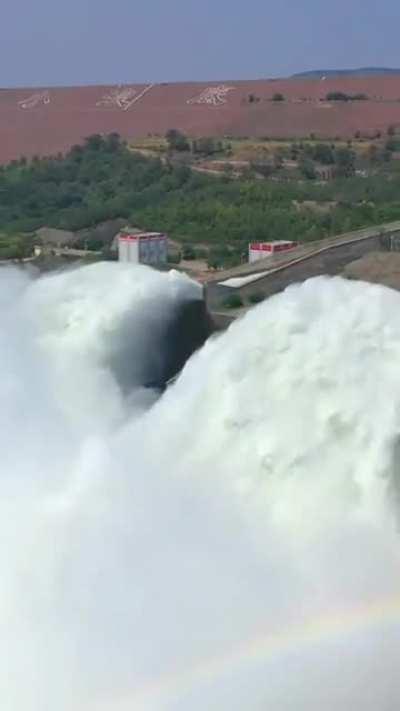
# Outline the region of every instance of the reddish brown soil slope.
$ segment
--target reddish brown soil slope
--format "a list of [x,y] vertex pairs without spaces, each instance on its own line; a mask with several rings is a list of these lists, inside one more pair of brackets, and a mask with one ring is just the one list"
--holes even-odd
[[[153,134],[164,135],[169,128],[177,128],[191,135],[274,137],[306,137],[313,133],[322,138],[351,137],[358,131],[367,136],[380,131],[385,132],[390,124],[400,125],[400,76],[348,78],[322,80],[270,80],[181,84],[131,85],[124,87],[105,87],[100,86],[69,88],[29,89],[0,89],[0,162],[5,162],[21,156],[46,155],[62,151],[91,134],[117,131],[126,139]],[[369,101],[324,102],[327,92],[339,91],[349,94],[366,93]],[[281,103],[270,101],[275,93],[282,93],[286,100]],[[256,99],[250,103],[250,94]]]

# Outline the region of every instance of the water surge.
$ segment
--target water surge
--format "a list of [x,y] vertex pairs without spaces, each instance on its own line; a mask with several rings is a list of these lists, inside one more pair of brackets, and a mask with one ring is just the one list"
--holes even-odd
[[311,280],[261,304],[222,335],[212,338],[189,359],[175,384],[161,394],[143,386],[162,360],[161,336],[180,304],[202,298],[197,286],[181,275],[103,264],[33,281],[15,270],[0,273],[0,568],[0,700],[3,711],[330,711],[397,711],[399,694],[398,661],[400,650],[400,555],[398,521],[400,402],[400,295],[382,287],[325,278]]

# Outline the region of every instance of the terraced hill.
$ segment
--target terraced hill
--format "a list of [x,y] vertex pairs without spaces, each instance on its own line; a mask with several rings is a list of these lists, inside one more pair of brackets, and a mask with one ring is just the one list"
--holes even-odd
[[[240,136],[283,138],[309,137],[311,133],[320,138],[352,137],[358,132],[367,137],[386,132],[390,125],[400,126],[400,75],[349,78],[343,77],[315,80],[287,79],[207,83],[158,84],[119,86],[100,86],[61,88],[0,89],[0,162],[6,162],[22,156],[47,155],[62,151],[91,134],[117,131],[125,138],[137,138],[151,134],[164,135],[169,128],[177,128],[189,135]],[[326,96],[333,92],[341,92],[352,96],[363,93],[368,99],[361,101],[327,101]],[[274,100],[279,93],[284,100]]]

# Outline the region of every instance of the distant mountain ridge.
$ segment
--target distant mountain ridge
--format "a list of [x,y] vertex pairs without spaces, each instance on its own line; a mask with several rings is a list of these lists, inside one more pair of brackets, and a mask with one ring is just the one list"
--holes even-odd
[[290,78],[297,79],[320,79],[324,77],[334,78],[337,77],[349,77],[372,76],[400,75],[400,69],[380,67],[363,67],[363,68],[336,70],[313,70],[295,74]]

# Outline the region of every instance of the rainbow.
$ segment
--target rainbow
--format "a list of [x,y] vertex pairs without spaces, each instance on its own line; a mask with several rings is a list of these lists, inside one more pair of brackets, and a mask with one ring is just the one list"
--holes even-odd
[[361,630],[370,629],[382,624],[393,624],[400,625],[400,595],[391,598],[358,606],[330,612],[302,623],[289,626],[274,633],[265,633],[244,642],[224,654],[201,660],[188,669],[182,669],[166,673],[141,685],[120,705],[114,703],[111,708],[123,711],[134,708],[136,701],[138,709],[147,698],[167,695],[182,694],[189,691],[196,685],[206,684],[213,681],[243,665],[266,662],[277,656],[318,644],[325,641],[346,638]]

